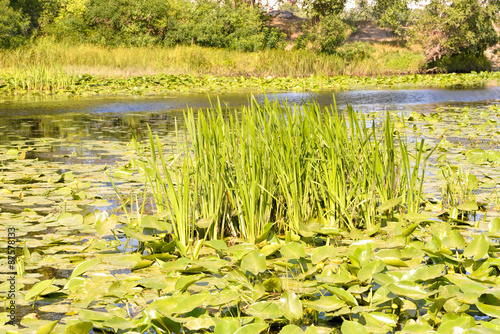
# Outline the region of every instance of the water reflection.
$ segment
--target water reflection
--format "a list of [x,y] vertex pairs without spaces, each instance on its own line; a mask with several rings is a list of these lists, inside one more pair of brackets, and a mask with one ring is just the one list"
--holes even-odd
[[[200,94],[152,97],[59,98],[51,97],[17,97],[4,100],[0,105],[0,143],[5,147],[17,147],[21,145],[31,145],[27,142],[31,139],[46,139],[51,149],[40,151],[34,150],[29,152],[27,158],[57,161],[72,163],[71,157],[80,157],[78,162],[97,163],[110,163],[113,157],[99,149],[99,143],[106,141],[129,142],[134,131],[141,140],[147,134],[147,123],[157,133],[162,136],[174,135],[176,118],[182,128],[183,111],[188,104],[193,109],[205,108],[218,103],[224,106],[238,107],[249,103],[248,92],[223,94],[219,99]],[[477,89],[448,90],[438,89],[385,90],[364,90],[335,92],[335,99],[339,108],[343,109],[349,103],[354,109],[369,112],[382,110],[429,111],[441,106],[488,105],[500,101],[500,86]],[[321,106],[331,105],[334,101],[333,91],[322,92],[292,92],[267,95],[270,101],[285,101],[300,104],[307,100],[313,99]],[[254,97],[259,103],[264,101],[266,95],[259,94]]]

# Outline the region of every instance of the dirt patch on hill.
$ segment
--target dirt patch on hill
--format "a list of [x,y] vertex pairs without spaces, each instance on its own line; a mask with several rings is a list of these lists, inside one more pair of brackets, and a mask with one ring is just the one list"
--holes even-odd
[[352,34],[351,34],[347,40],[349,42],[361,41],[362,42],[389,42],[400,39],[392,33],[389,29],[385,28],[380,28],[375,24],[371,22],[360,22],[355,24],[357,30]]

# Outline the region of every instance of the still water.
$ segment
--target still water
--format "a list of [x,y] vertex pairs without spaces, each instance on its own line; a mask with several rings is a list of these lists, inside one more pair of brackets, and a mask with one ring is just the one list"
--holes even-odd
[[[0,197],[0,212],[6,213],[5,222],[12,222],[13,214],[25,214],[25,209],[31,209],[41,216],[58,210],[85,214],[95,208],[112,210],[117,207],[117,201],[113,199],[114,191],[104,171],[118,168],[127,164],[133,156],[134,149],[130,143],[133,131],[140,139],[145,137],[148,125],[167,142],[175,143],[176,120],[182,129],[183,110],[188,106],[194,109],[206,108],[215,103],[234,108],[247,104],[250,98],[247,93],[222,94],[219,98],[200,94],[153,97],[107,97],[79,98],[23,97],[0,100],[0,171],[5,192]],[[405,112],[435,113],[437,107],[487,107],[500,102],[500,87],[487,87],[479,89],[447,90],[439,89],[385,90],[361,90],[341,92],[283,93],[268,96],[268,100],[286,101],[299,104],[312,99],[322,106],[328,106],[335,102],[340,110],[348,105],[367,113],[386,110],[400,110]],[[86,191],[86,198],[82,204],[71,206],[56,195],[48,199],[46,194],[60,175],[70,171],[82,183],[92,181],[92,187]],[[45,266],[38,273],[47,279],[54,277],[67,277],[72,270]],[[23,217],[19,218],[19,224],[27,225],[25,238],[35,240],[40,246],[39,230],[31,228]],[[65,230],[58,227],[58,233],[74,237],[70,227]],[[266,97],[261,94],[253,96],[258,103],[263,102]],[[21,316],[30,311],[28,307],[18,309]],[[122,186],[131,187],[135,185],[124,182]],[[53,230],[49,229],[43,233],[53,233],[57,236]],[[140,182],[136,182],[135,187],[141,187]],[[45,234],[46,238],[51,238],[52,234]]]
[[[40,138],[50,138],[63,141],[53,143],[51,151],[54,155],[72,153],[88,158],[89,163],[112,163],[113,157],[99,157],[99,150],[94,150],[90,147],[84,150],[81,144],[85,142],[104,141],[128,142],[131,137],[131,130],[141,133],[146,129],[146,124],[150,125],[154,132],[164,134],[173,131],[175,118],[182,123],[182,113],[188,106],[194,109],[207,108],[220,102],[221,106],[238,107],[249,103],[248,93],[228,93],[219,97],[197,94],[160,97],[105,97],[83,98],[23,97],[0,100],[0,143],[16,145],[18,141]],[[334,96],[338,108],[344,108],[349,104],[356,110],[367,112],[386,110],[424,111],[434,109],[439,106],[485,106],[500,102],[500,87],[495,86],[486,88],[452,90],[442,89],[380,90],[359,90],[340,92],[325,91],[321,92],[282,93],[267,96],[269,100],[286,101],[299,104],[312,99],[322,106],[334,104]],[[45,155],[29,157],[43,159],[57,159],[46,152]],[[263,102],[266,97],[261,93],[253,96],[257,102]]]

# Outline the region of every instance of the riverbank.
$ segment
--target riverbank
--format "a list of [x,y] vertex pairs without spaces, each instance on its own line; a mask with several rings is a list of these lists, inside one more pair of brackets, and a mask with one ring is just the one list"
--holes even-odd
[[334,89],[346,89],[364,87],[436,87],[471,86],[499,79],[500,73],[488,72],[465,74],[419,75],[423,57],[419,51],[385,44],[350,43],[336,55],[319,55],[303,50],[269,50],[253,53],[245,53],[221,49],[202,48],[197,46],[180,46],[172,48],[108,48],[92,45],[69,45],[41,39],[28,48],[0,51],[0,95],[37,94],[97,95],[159,94],[177,92],[224,92],[244,89],[264,92]]

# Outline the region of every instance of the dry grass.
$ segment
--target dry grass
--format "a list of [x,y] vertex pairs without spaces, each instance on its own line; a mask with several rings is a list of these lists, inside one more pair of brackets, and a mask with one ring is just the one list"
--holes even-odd
[[349,61],[338,56],[319,55],[306,51],[292,51],[270,50],[253,53],[247,53],[222,49],[213,49],[194,46],[179,46],[171,48],[154,47],[146,48],[108,48],[89,44],[71,45],[55,42],[48,39],[41,39],[28,47],[15,50],[0,50],[0,75],[12,74],[19,71],[23,72],[36,69],[66,75],[90,74],[101,77],[117,77],[124,78],[141,75],[151,75],[160,73],[225,76],[278,76],[307,77],[311,75],[355,75],[362,76],[408,74],[417,73],[422,63],[422,57],[420,51],[386,44],[374,44],[374,52],[371,57],[360,60]]

